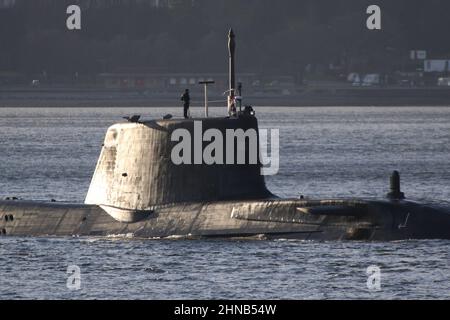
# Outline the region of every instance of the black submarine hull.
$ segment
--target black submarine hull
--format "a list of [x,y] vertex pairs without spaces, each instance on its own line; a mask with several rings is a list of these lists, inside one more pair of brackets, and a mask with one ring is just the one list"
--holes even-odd
[[[185,203],[161,206],[145,211],[133,212],[130,219],[130,212],[123,212],[119,209],[118,216],[111,216],[111,208],[95,205],[29,201],[0,201],[0,236],[117,236],[149,239],[170,238],[247,238],[270,239],[331,240],[352,240],[385,241],[413,239],[450,239],[450,206],[441,204],[424,205],[413,201],[399,200],[377,200],[345,199],[317,200],[282,199],[264,199],[245,201],[224,201],[196,203]],[[118,220],[121,214],[128,214],[128,222]]]
[[[174,119],[115,124],[108,129],[100,155],[84,204],[11,200],[0,201],[0,236],[119,236],[141,238],[208,238],[212,237],[229,238],[266,238],[270,239],[287,238],[307,240],[355,240],[382,241],[412,239],[450,239],[450,203],[422,203],[406,200],[400,189],[400,177],[396,170],[392,176],[390,193],[383,199],[332,199],[322,200],[300,199],[282,199],[275,196],[266,188],[264,177],[261,173],[261,163],[227,164],[194,164],[195,158],[186,164],[175,164],[172,160],[172,152],[176,143],[171,139],[175,131],[182,130],[194,136],[212,129],[225,136],[228,130],[258,130],[257,118],[251,115],[243,115],[233,118]],[[249,158],[249,139],[242,145],[246,153],[245,159]],[[223,155],[228,150],[223,146]]]

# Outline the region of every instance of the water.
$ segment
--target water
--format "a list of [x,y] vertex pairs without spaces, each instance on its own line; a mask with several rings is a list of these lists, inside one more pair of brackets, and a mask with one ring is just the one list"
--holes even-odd
[[[368,243],[362,242],[242,241],[219,240],[211,241],[157,240],[147,241],[117,238],[98,239],[94,238],[0,238],[0,298],[35,299],[52,298],[139,299],[219,298],[250,299],[256,298],[293,299],[382,299],[450,299],[449,241],[413,241]],[[401,171],[404,192],[408,198],[450,200],[450,108],[349,108],[256,108],[261,127],[280,129],[280,169],[278,175],[267,177],[268,187],[276,194],[287,197],[301,194],[311,197],[383,196],[388,190],[388,176],[395,168]],[[179,114],[181,108],[123,109],[0,109],[0,197],[11,196],[27,199],[56,199],[62,201],[82,202],[87,191],[107,127],[125,115],[140,114],[145,118],[159,118],[166,113]],[[368,290],[366,268],[373,264],[381,269],[381,291]],[[81,271],[81,290],[68,290],[67,285],[67,265],[78,265]],[[212,108],[210,113],[219,114],[224,110]],[[200,115],[201,108],[191,112]]]

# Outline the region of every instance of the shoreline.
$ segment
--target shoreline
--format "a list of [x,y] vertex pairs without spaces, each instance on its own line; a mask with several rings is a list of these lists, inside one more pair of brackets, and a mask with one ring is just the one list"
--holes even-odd
[[[382,106],[450,106],[450,88],[431,87],[425,88],[404,88],[400,87],[390,88],[372,87],[368,88],[304,88],[288,95],[274,93],[244,94],[243,105],[279,107],[296,107],[363,106],[373,107]],[[18,88],[0,88],[0,107],[66,107],[70,108],[87,107],[173,107],[180,105],[178,92],[150,93],[149,91],[85,88],[64,88],[56,87],[38,88],[20,87]],[[211,93],[209,97],[211,108],[226,106],[226,96]],[[204,97],[198,87],[192,94],[192,107],[199,107],[203,106]]]

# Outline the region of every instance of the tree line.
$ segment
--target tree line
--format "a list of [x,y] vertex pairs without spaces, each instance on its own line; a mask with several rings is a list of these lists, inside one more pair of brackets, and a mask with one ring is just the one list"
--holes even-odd
[[[382,30],[367,30],[366,25],[366,9],[373,1],[358,0],[185,0],[186,5],[154,5],[155,0],[90,0],[16,0],[16,4],[11,7],[0,9],[0,71],[12,71],[27,74],[46,72],[54,74],[93,74],[126,70],[139,70],[153,72],[226,72],[227,51],[226,46],[228,27],[233,27],[237,35],[237,66],[241,72],[299,75],[309,66],[344,65],[347,71],[368,71],[389,72],[398,67],[410,49],[424,49],[436,57],[450,55],[450,43],[447,39],[447,32],[450,28],[450,2],[445,0],[381,0],[376,2],[382,8]],[[82,9],[82,30],[70,32],[65,26],[67,5],[79,3]]]

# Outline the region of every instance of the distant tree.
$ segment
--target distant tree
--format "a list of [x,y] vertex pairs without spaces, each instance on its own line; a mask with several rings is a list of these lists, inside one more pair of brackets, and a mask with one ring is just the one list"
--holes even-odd
[[[9,70],[31,73],[40,72],[44,69],[54,73],[69,74],[77,70],[92,74],[124,68],[154,68],[167,72],[190,71],[221,71],[226,60],[226,33],[231,26],[236,30],[238,44],[237,65],[241,71],[299,75],[308,64],[326,65],[335,61],[345,64],[346,69],[377,70],[387,71],[394,69],[411,49],[422,49],[439,56],[450,56],[450,42],[445,40],[445,32],[450,29],[450,0],[380,0],[376,3],[382,8],[382,32],[365,29],[366,9],[374,1],[366,0],[281,0],[180,0],[184,5],[169,5],[167,0],[161,0],[159,8],[155,6],[155,0],[17,0],[15,7],[0,9],[0,70]],[[82,8],[82,30],[75,32],[68,31],[65,27],[65,10],[68,4],[79,3]]]

